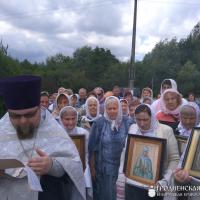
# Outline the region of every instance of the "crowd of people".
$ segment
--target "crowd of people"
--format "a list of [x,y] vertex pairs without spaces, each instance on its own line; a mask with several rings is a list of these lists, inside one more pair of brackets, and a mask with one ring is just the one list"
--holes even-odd
[[[164,153],[163,169],[160,180],[155,184],[161,186],[186,185],[199,185],[200,181],[189,175],[188,171],[182,168],[184,153],[180,154],[175,136],[178,135],[190,138],[192,128],[198,126],[200,112],[199,103],[191,92],[188,99],[183,98],[179,91],[175,80],[166,79],[161,83],[160,94],[154,100],[152,88],[147,87],[143,88],[140,97],[136,96],[128,89],[121,90],[119,86],[114,86],[112,91],[104,91],[100,86],[89,92],[85,88],[81,88],[77,94],[70,89],[60,87],[56,93],[50,94],[46,91],[41,91],[41,78],[36,76],[20,76],[0,80],[0,94],[4,99],[7,112],[0,120],[0,142],[3,149],[0,153],[0,159],[15,158],[21,161],[35,172],[40,179],[40,183],[43,191],[28,189],[27,168],[0,169],[0,194],[2,199],[28,199],[32,200],[41,199],[61,199],[113,200],[144,200],[169,198],[165,196],[156,196],[152,198],[148,196],[148,188],[142,184],[127,177],[123,171],[124,160],[128,135],[134,134],[143,136],[166,139],[166,149]],[[85,135],[85,168],[83,169],[79,153],[70,137],[73,135]],[[141,174],[146,170],[145,165],[150,165],[151,159],[142,159],[147,161],[143,161],[143,172],[136,170],[135,174]],[[144,146],[143,157],[148,154],[149,149]],[[147,177],[153,177],[152,171]],[[191,199],[199,198],[192,195]],[[169,199],[176,198],[174,194]]]

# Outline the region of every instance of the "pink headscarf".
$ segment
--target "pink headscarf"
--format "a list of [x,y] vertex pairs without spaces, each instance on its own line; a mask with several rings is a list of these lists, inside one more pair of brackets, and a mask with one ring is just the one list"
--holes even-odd
[[[171,89],[173,88],[165,90],[161,96],[161,110],[163,113],[172,115],[176,118],[179,118],[180,116],[180,106],[183,104],[182,99],[182,95],[175,89]],[[166,93],[170,93],[168,92],[172,93],[176,93],[178,97],[179,99],[180,97],[180,102],[178,106],[177,105],[176,109],[172,110],[169,110],[166,106],[165,102],[164,97],[166,94]]]

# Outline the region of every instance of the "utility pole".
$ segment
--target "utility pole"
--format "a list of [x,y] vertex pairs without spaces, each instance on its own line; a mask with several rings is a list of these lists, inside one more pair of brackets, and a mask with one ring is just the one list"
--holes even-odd
[[129,86],[132,91],[134,91],[134,87],[135,71],[135,66],[134,68],[135,60],[135,52],[136,36],[136,30],[137,14],[137,0],[134,0],[135,4],[134,2],[134,10],[133,23],[132,38],[132,45],[131,56],[131,60],[129,72]]

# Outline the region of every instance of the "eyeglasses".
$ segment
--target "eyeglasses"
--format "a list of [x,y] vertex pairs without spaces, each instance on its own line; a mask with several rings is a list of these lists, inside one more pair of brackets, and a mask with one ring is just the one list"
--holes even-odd
[[10,117],[10,118],[15,119],[21,119],[19,118],[23,117],[27,119],[30,119],[34,117],[37,113],[39,109],[39,106],[36,110],[25,114],[17,114],[12,112],[8,112]]

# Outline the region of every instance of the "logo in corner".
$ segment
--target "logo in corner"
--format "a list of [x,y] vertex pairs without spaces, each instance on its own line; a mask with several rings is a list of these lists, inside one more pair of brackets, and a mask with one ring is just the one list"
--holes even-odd
[[148,191],[148,196],[151,197],[155,197],[156,195],[156,191],[153,186],[150,186],[150,187]]

